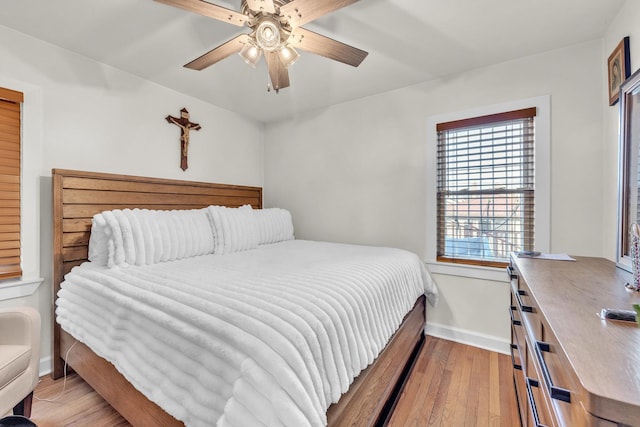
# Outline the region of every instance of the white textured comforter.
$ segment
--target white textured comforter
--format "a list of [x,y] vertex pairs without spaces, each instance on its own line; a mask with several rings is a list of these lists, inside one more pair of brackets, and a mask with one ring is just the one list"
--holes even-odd
[[360,371],[370,364],[384,347],[418,297],[425,292],[433,303],[438,295],[422,263],[415,254],[396,249],[292,240],[227,255],[207,255],[152,265],[110,269],[86,263],[73,269],[66,277],[57,300],[57,319],[62,328],[113,364],[138,390],[188,426],[326,426],[326,409],[337,401]]

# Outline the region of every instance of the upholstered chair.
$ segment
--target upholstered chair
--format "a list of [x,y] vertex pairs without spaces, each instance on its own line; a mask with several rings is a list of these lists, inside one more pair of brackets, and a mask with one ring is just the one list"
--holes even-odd
[[30,417],[33,391],[38,382],[39,376],[40,341],[41,319],[38,311],[30,307],[18,307],[7,309],[0,309],[0,417],[12,409],[14,414]]

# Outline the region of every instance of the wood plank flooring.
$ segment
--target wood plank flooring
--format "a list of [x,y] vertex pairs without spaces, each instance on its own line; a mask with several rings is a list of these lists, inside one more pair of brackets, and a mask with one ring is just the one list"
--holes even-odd
[[[508,356],[449,341],[428,336],[399,402],[389,423],[390,427],[463,426],[519,426],[519,421],[512,380],[511,360]],[[40,427],[82,426],[101,427],[127,427],[131,425],[117,413],[78,376],[69,375],[63,395],[63,379],[53,382],[49,376],[43,377],[35,392],[31,419]],[[58,398],[54,403],[42,399],[52,400]]]
[[509,356],[445,340],[427,336],[426,341],[392,416],[389,425],[394,427],[457,426],[519,426],[520,423],[513,385],[511,360]]
[[35,388],[31,419],[40,427],[86,426],[97,427],[130,427],[131,425],[105,401],[86,383],[76,374],[72,374],[67,377],[66,386],[63,385],[63,379],[53,381],[49,375],[42,377],[39,385]]

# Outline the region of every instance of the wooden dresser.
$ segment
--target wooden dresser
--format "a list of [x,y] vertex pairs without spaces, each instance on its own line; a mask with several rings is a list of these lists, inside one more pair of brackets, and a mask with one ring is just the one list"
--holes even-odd
[[632,310],[632,303],[640,303],[640,293],[625,291],[624,284],[631,280],[631,274],[617,268],[613,262],[599,258],[577,257],[577,262],[519,258],[513,255],[508,270],[511,283],[511,334],[514,382],[523,426],[640,426],[640,328],[634,323],[601,319],[596,315],[604,308],[618,308]]

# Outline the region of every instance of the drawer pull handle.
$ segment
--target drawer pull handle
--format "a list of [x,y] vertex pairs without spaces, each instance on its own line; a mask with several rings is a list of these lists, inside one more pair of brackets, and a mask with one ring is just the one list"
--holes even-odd
[[531,412],[533,417],[534,425],[537,427],[544,427],[540,422],[536,405],[535,401],[531,387],[538,387],[539,385],[538,381],[527,377],[526,380],[526,385],[527,395]]
[[518,277],[518,276],[512,266],[510,266],[510,265],[506,267],[507,273],[510,279],[517,279]]
[[519,352],[518,346],[515,344],[511,344],[511,356],[513,368],[517,370],[522,370],[522,366],[518,364],[516,364],[515,359],[514,350]]
[[571,394],[569,390],[553,385],[549,370],[543,357],[542,352],[550,352],[550,346],[548,343],[540,341],[536,341],[535,352],[542,370],[544,380],[550,395],[554,399],[561,400],[570,403],[571,401]]
[[533,312],[533,308],[532,306],[524,305],[522,301],[521,296],[525,295],[526,297],[526,291],[522,290],[523,289],[518,289],[514,294],[519,307],[523,312],[527,312],[531,313]]
[[514,318],[513,312],[517,309],[515,306],[511,306],[509,310],[511,321],[513,325],[521,326],[521,321]]

